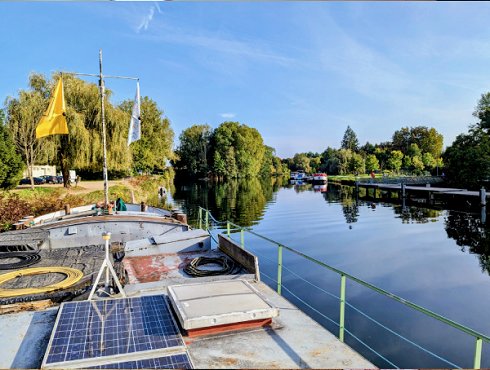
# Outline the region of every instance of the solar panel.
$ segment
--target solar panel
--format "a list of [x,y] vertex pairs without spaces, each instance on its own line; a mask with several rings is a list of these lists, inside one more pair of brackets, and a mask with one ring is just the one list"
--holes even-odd
[[88,368],[93,369],[192,369],[193,367],[187,353],[181,353],[168,356],[149,359],[142,360],[128,361],[108,364],[91,367]]
[[167,304],[165,296],[161,295],[94,301],[70,302],[62,305],[48,350],[46,364],[60,363],[70,361],[92,359],[125,354],[184,346],[181,336]]

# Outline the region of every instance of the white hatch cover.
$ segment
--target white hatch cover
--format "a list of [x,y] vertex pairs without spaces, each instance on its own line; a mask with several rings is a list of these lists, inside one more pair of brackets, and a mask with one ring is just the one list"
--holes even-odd
[[233,280],[169,286],[168,291],[170,300],[175,310],[180,323],[184,329],[188,330],[212,327],[216,326],[258,320],[270,319],[279,315],[278,309],[272,306],[264,300],[254,288],[247,281],[241,280]]

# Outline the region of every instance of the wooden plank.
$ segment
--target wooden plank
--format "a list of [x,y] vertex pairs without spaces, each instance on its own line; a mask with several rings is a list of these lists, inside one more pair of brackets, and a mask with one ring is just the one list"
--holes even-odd
[[219,250],[224,253],[235,261],[242,265],[248,272],[255,274],[256,281],[260,281],[260,275],[258,261],[257,257],[251,253],[241,248],[239,244],[225,236],[218,234],[219,243],[218,246]]

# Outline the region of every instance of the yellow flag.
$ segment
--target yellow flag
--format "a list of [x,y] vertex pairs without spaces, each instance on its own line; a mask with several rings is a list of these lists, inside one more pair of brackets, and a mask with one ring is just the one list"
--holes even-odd
[[64,97],[62,78],[60,78],[57,84],[53,95],[46,111],[41,118],[36,129],[36,138],[40,138],[45,136],[57,134],[68,134],[68,128],[66,120],[66,107]]

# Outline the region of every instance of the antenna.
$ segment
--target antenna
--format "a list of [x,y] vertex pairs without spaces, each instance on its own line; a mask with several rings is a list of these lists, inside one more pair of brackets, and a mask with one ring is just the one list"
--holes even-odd
[[99,84],[101,104],[101,115],[103,146],[103,170],[104,192],[104,197],[105,207],[107,210],[109,203],[108,188],[108,179],[107,156],[107,142],[106,135],[105,112],[105,104],[104,100],[105,96],[105,85],[104,78],[126,79],[139,81],[139,78],[134,77],[120,76],[104,76],[102,66],[102,48],[99,51],[99,74],[93,74],[74,72],[61,72],[61,74],[67,74],[80,76],[99,77]]

